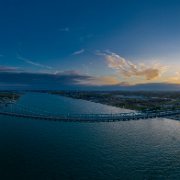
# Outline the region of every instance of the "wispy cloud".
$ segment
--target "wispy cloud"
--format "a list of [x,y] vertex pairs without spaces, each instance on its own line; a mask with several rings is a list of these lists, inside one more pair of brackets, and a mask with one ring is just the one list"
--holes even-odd
[[18,72],[19,70],[19,68],[18,67],[4,66],[0,66],[0,72]]
[[104,56],[107,61],[108,65],[108,67],[115,70],[121,75],[124,77],[128,78],[135,77],[143,77],[147,80],[152,80],[157,78],[163,73],[166,71],[167,67],[162,65],[158,64],[147,65],[142,63],[134,63],[130,61],[129,61],[115,53],[114,53],[107,51],[105,53],[99,52],[96,54]]
[[52,74],[57,75],[80,75],[82,74],[78,71],[74,70],[68,70],[64,71],[56,71]]
[[18,59],[23,61],[27,63],[28,64],[30,64],[37,67],[48,69],[51,70],[49,69],[54,69],[50,66],[49,66],[36,62],[32,61],[29,59],[23,57],[19,55],[18,54],[17,59]]
[[79,55],[84,53],[85,51],[85,49],[80,49],[80,50],[73,52],[72,56],[73,55]]

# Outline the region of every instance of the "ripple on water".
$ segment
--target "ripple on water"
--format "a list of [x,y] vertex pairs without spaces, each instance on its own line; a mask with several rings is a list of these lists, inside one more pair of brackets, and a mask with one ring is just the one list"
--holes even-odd
[[[123,179],[180,179],[180,122],[175,120],[163,119],[142,120],[121,122],[101,123],[72,123],[56,122],[32,120],[6,117],[0,116],[0,142],[1,146],[0,151],[0,179],[14,179],[15,176],[18,179],[39,179],[47,180],[52,179]],[[43,100],[44,107],[51,109],[52,103],[50,104],[51,98]],[[23,102],[28,101],[30,106],[36,101],[31,97],[29,102],[27,96],[20,100]],[[53,100],[55,104],[55,109],[59,107],[59,102],[61,98],[57,97],[57,105],[53,95]],[[37,100],[37,95],[33,95]],[[73,106],[68,106],[72,108]]]

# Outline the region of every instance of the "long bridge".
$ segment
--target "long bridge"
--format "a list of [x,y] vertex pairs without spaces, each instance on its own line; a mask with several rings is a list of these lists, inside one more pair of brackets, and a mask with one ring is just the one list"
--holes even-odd
[[142,111],[126,113],[106,114],[56,114],[45,111],[41,112],[39,109],[33,110],[30,109],[30,108],[23,105],[17,104],[14,105],[10,104],[10,106],[5,108],[1,108],[0,111],[0,115],[12,117],[25,118],[33,119],[46,120],[55,121],[76,122],[106,122],[121,121],[136,120],[141,119],[160,118],[165,117],[169,118],[173,117],[180,116],[180,109],[161,111],[163,110],[149,111]]

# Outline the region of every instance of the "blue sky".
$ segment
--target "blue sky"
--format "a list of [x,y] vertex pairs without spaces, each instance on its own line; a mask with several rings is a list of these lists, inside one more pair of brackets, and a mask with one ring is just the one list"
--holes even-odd
[[[72,85],[85,86],[115,85],[120,86],[125,84],[129,85],[159,83],[171,83],[180,84],[180,2],[175,0],[111,0],[98,1],[96,0],[78,0],[74,1],[62,0],[33,0],[29,1],[21,0],[0,0],[0,7],[0,73],[4,75],[8,74],[5,79],[9,79],[9,74],[16,74],[18,79],[18,74],[24,75],[35,74],[47,78],[47,74],[57,77],[64,76],[72,77],[73,81],[68,82]],[[1,86],[15,86],[17,84],[24,86],[24,82],[18,81],[18,83],[13,80],[0,82]],[[56,86],[64,86],[64,82],[57,83],[54,77],[53,81]],[[32,84],[28,77],[26,85]],[[73,79],[75,75],[76,79]]]

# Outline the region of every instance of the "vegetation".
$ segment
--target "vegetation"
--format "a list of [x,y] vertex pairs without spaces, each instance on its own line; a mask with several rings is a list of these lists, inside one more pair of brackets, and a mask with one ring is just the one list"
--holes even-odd
[[50,93],[52,94],[61,95],[77,99],[81,99],[99,103],[105,104],[122,108],[125,108],[135,110],[158,110],[175,109],[180,108],[180,92],[167,92],[163,91],[163,92],[158,91],[152,92],[142,91],[136,92],[130,91],[132,92],[122,91],[110,91],[112,92],[106,91],[51,91]]
[[8,103],[12,101],[17,101],[20,97],[21,95],[17,93],[11,92],[0,92],[0,104]]

